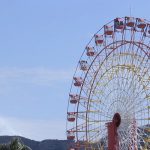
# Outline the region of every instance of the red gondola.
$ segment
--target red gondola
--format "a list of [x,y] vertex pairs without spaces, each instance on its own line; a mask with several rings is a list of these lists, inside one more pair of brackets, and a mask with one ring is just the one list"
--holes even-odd
[[81,86],[83,82],[83,79],[80,77],[75,77],[73,78],[75,81],[74,85],[77,86]]
[[103,35],[95,35],[95,41],[96,45],[101,45],[102,44],[104,40],[103,39]]
[[129,27],[134,27],[136,20],[135,22],[135,18],[131,17],[126,17],[126,25]]
[[105,35],[113,35],[113,26],[109,26],[105,25],[104,27],[104,31]]
[[80,66],[81,70],[86,71],[88,70],[88,65],[87,61],[82,60],[78,63],[80,63]]
[[68,112],[67,115],[68,113],[67,118],[67,120],[70,122],[74,122],[75,120],[75,114],[77,113],[73,112]]
[[119,18],[116,18],[114,21],[114,25],[116,29],[120,29],[120,30],[124,29],[124,23],[123,19]]
[[95,51],[93,47],[88,47],[90,46],[86,47],[87,53],[86,52],[87,56],[94,56],[95,55]]
[[67,131],[67,139],[70,140],[74,140],[75,139],[75,135],[73,131]]
[[137,27],[143,29],[146,27],[146,24],[144,19],[138,18],[137,21]]
[[70,103],[75,104],[79,101],[79,95],[75,94],[69,94],[70,98]]

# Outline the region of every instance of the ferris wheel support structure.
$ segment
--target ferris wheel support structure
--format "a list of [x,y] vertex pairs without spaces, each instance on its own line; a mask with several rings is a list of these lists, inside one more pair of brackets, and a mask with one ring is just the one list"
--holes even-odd
[[97,32],[94,35],[86,47],[78,63],[73,79],[69,95],[67,114],[67,139],[76,142],[71,147],[72,149],[79,150],[137,150],[150,149],[150,22],[145,19],[130,17],[125,17],[121,18],[116,18],[105,25]]

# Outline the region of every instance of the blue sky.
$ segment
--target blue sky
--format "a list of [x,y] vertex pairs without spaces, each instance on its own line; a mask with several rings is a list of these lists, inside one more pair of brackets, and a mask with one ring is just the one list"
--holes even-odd
[[0,100],[1,104],[0,115],[0,135],[18,135],[25,136],[29,138],[37,140],[48,139],[66,139],[65,135],[66,113],[68,96],[73,74],[79,58],[85,46],[96,31],[106,23],[111,20],[117,17],[130,16],[130,6],[131,8],[131,16],[140,17],[150,20],[149,11],[150,0],[139,1],[135,0],[115,0],[111,1],[93,0],[14,0],[0,0]]

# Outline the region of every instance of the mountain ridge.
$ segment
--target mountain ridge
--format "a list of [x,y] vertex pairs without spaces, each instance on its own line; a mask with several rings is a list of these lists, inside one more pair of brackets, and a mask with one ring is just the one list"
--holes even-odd
[[22,142],[24,144],[31,148],[33,150],[66,150],[68,146],[69,145],[73,142],[72,141],[64,140],[52,139],[48,139],[40,141],[32,140],[24,137],[18,136],[0,136],[0,144],[8,144],[14,139],[19,138]]

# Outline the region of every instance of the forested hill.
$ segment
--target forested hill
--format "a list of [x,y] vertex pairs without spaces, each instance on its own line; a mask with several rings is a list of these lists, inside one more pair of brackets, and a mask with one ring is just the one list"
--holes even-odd
[[0,136],[0,144],[7,144],[7,143],[9,144],[13,139],[20,138],[23,143],[28,146],[33,150],[67,150],[67,144],[71,143],[70,142],[66,140],[45,140],[38,142],[40,141],[36,141],[28,139],[23,137],[13,136]]

